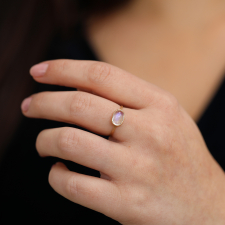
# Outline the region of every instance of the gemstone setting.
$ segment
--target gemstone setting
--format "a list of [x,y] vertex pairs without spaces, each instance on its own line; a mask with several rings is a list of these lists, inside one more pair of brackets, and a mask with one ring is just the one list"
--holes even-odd
[[117,110],[113,113],[112,120],[113,125],[118,126],[122,125],[122,124],[124,120],[124,112],[120,109]]

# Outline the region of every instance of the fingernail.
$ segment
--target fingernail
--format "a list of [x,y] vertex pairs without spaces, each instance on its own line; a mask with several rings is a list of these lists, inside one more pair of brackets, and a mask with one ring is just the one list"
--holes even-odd
[[29,107],[32,97],[28,97],[30,98],[26,98],[22,103],[21,107],[23,112],[27,112],[29,108]]
[[39,77],[44,76],[44,75],[46,72],[49,65],[50,64],[45,63],[42,63],[35,65],[32,67],[31,66],[30,73],[33,77]]

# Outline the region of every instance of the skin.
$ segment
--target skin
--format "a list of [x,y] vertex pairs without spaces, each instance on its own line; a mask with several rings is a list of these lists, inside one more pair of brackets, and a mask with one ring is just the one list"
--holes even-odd
[[112,13],[102,16],[96,16],[92,18],[87,22],[86,31],[89,42],[100,60],[116,66],[125,70],[145,80],[158,86],[174,95],[182,106],[196,122],[198,121],[218,89],[224,76],[225,66],[225,0],[220,0],[133,0],[131,4]]
[[225,177],[223,171],[211,156],[195,123],[212,97],[221,82],[225,65],[224,22],[225,2],[221,0],[150,0],[134,0],[130,5],[102,18],[92,18],[87,24],[87,34],[92,47],[100,59],[125,70],[107,64],[85,61],[59,60],[46,62],[33,67],[30,72],[37,82],[61,85],[76,88],[84,91],[70,92],[47,92],[36,94],[25,100],[22,105],[23,114],[28,117],[50,119],[79,125],[97,134],[109,135],[113,127],[111,123],[112,112],[123,105],[125,114],[124,124],[116,129],[112,137],[107,140],[91,133],[68,127],[46,130],[39,134],[36,145],[40,156],[54,156],[72,161],[100,171],[101,178],[90,177],[69,171],[63,164],[59,163],[53,166],[49,175],[49,183],[57,192],[72,201],[102,213],[124,224],[163,224],[225,224]]
[[54,156],[73,161],[101,172],[101,178],[92,177],[69,171],[63,164],[59,163],[53,166],[49,175],[49,182],[55,191],[72,201],[102,213],[126,225],[145,225],[216,224],[225,224],[225,174],[210,154],[195,123],[173,95],[166,91],[127,72],[109,64],[99,62],[67,60],[55,60],[33,66],[30,72],[37,82],[83,89],[87,91],[53,92],[45,92],[32,95],[22,103],[22,109],[25,116],[35,118],[42,118],[60,121],[79,125],[97,134],[109,135],[112,129],[111,118],[112,114],[120,105],[124,106],[125,119],[123,124],[115,129],[114,135],[107,140],[89,132],[67,127],[45,130],[40,133],[37,139],[36,145],[38,152],[41,156]]

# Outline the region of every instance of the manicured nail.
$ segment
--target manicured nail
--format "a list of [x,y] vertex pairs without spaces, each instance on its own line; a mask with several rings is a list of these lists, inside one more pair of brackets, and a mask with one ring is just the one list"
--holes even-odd
[[28,97],[30,98],[26,98],[22,103],[21,107],[23,112],[27,112],[29,108],[29,107],[32,97]]
[[31,66],[30,73],[33,77],[39,77],[44,76],[44,75],[46,72],[49,65],[46,63],[41,63],[36,65],[35,64],[32,68]]

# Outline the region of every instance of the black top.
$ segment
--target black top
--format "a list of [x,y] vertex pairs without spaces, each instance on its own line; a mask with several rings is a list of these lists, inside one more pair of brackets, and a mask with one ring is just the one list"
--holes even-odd
[[[58,161],[62,161],[67,165],[69,169],[77,172],[94,176],[99,176],[99,172],[74,163],[68,162],[51,157],[45,158],[40,158],[37,153],[35,146],[36,138],[39,132],[45,129],[64,126],[69,126],[67,124],[40,119],[30,119],[24,117],[22,122],[8,148],[3,161],[0,166],[0,200],[2,208],[0,214],[0,224],[12,224],[16,223],[31,224],[88,224],[92,223],[97,224],[119,224],[119,223],[101,214],[71,202],[53,191],[48,182],[48,174],[52,164]],[[219,163],[224,170],[225,168],[225,149],[224,134],[223,130],[225,126],[225,82],[223,82],[214,98],[197,124],[201,131],[208,147],[212,154]],[[96,58],[83,37],[75,37],[70,40],[65,42],[57,38],[52,42],[47,59],[55,59],[60,58],[75,59],[96,60]],[[67,90],[74,90],[74,89],[37,83],[35,92],[39,92],[48,90],[52,91]]]

